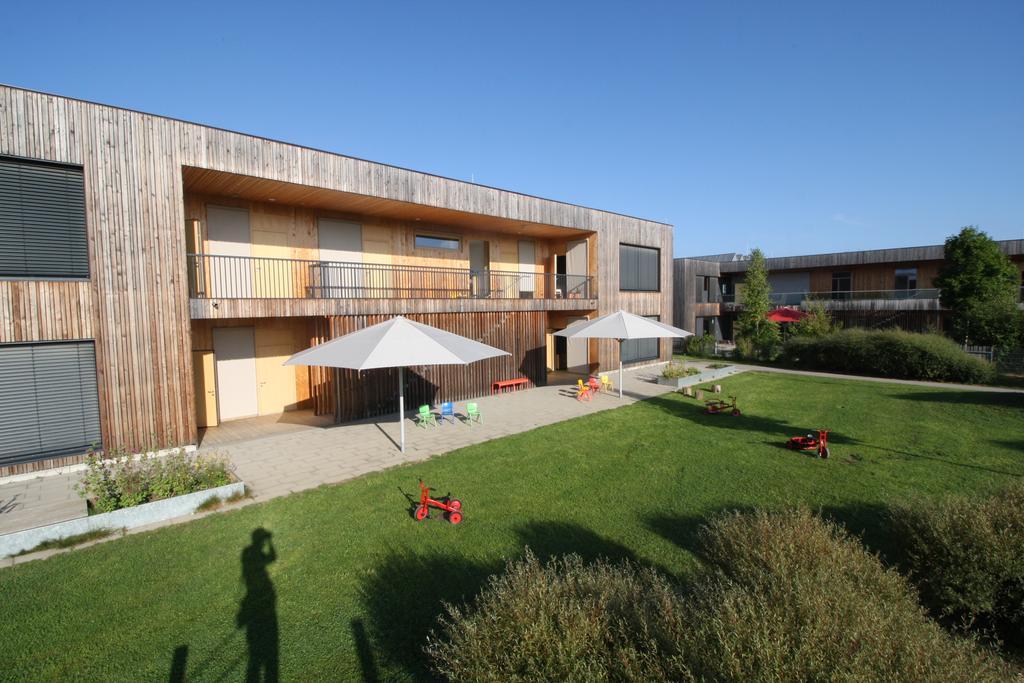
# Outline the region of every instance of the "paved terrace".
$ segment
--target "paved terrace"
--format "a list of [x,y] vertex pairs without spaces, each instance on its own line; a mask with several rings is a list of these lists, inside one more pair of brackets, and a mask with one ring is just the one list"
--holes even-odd
[[[200,452],[225,454],[234,463],[238,477],[247,484],[256,502],[327,484],[339,482],[402,463],[421,461],[434,455],[584,415],[625,405],[669,391],[669,387],[656,384],[660,365],[625,372],[623,400],[615,394],[597,394],[589,403],[575,400],[575,388],[564,383],[476,399],[483,417],[483,424],[448,423],[425,429],[417,427],[411,415],[406,419],[406,453],[398,451],[399,429],[395,415],[333,426],[328,419],[301,410],[276,416],[230,422],[201,434]],[[85,501],[73,490],[82,472],[73,472],[25,479],[0,485],[0,534],[86,516]],[[465,402],[456,403],[456,413],[465,412]]]

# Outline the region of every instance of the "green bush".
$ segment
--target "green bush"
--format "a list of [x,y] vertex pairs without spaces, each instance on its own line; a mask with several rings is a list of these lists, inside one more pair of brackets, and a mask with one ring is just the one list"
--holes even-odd
[[656,573],[633,564],[584,563],[575,555],[542,564],[529,554],[523,561],[509,563],[504,574],[493,577],[473,602],[465,607],[447,606],[439,633],[432,634],[426,647],[437,672],[450,680],[497,681],[781,681],[788,680],[877,681],[1010,681],[1007,665],[969,640],[952,637],[925,614],[906,579],[880,562],[838,527],[802,510],[782,513],[729,514],[714,519],[702,533],[703,554],[708,564],[685,593],[678,591]]
[[822,521],[805,509],[781,513],[728,514],[714,519],[702,533],[703,554],[709,566],[691,595],[691,625],[682,648],[693,676],[701,680],[981,681],[1009,679],[1005,664],[965,640],[954,638],[927,617],[906,580],[894,570],[888,570],[858,542],[833,523]]
[[428,641],[427,651],[437,672],[452,681],[679,681],[685,674],[675,646],[683,617],[681,598],[665,580],[652,571],[632,564],[614,565],[603,562],[585,564],[579,556],[571,555],[542,564],[528,550],[524,560],[509,562],[504,573],[493,577],[472,603],[465,607],[446,605],[446,615]]
[[668,363],[662,372],[662,376],[666,378],[673,379],[681,378],[701,373],[698,368],[688,367],[684,361],[673,361]]
[[940,335],[903,332],[898,330],[874,331],[859,329],[847,329],[820,337],[794,336],[783,345],[782,359],[786,364],[806,369],[897,378],[970,383],[984,383],[994,379],[994,371],[990,364],[964,353],[954,342]]
[[95,512],[105,512],[225,485],[232,482],[232,467],[226,459],[216,456],[212,457],[178,450],[161,457],[149,455],[136,458],[122,449],[108,452],[90,452],[86,458],[87,470],[76,489],[81,496],[89,500]]
[[710,356],[714,354],[716,339],[712,334],[706,332],[700,335],[693,335],[684,339],[683,344],[687,354],[700,356]]
[[903,563],[918,586],[923,600],[934,613],[955,625],[962,625],[1003,640],[1016,651],[1024,647],[1024,484],[1019,483],[991,496],[975,500],[958,497],[936,502],[905,503],[893,506],[890,517],[894,531],[901,542],[904,554]]

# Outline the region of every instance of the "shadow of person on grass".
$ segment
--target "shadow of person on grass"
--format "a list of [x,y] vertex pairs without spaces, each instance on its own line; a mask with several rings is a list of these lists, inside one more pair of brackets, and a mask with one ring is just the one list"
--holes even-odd
[[272,536],[268,530],[260,527],[252,531],[252,543],[241,552],[242,576],[246,586],[246,593],[240,604],[236,619],[237,628],[245,628],[248,650],[247,683],[274,682],[278,681],[279,642],[275,591],[267,569],[277,558],[276,552],[271,540]]
[[[371,670],[382,678],[387,678],[383,671],[377,671],[376,666],[386,664],[399,669],[415,680],[436,680],[424,649],[429,632],[439,627],[438,619],[444,612],[445,603],[458,605],[470,602],[480,591],[490,576],[504,572],[505,559],[482,562],[463,555],[433,551],[427,552],[397,551],[389,554],[366,576],[360,589],[365,618],[365,634],[358,634],[357,649],[364,664],[364,677],[367,669],[362,653],[370,643],[380,659]],[[590,529],[567,522],[535,522],[522,525],[515,530],[520,542],[505,558],[514,559],[521,557],[527,545],[543,563],[549,558],[575,552],[588,561],[605,558],[615,561],[636,559],[632,551],[624,545],[602,537]]]

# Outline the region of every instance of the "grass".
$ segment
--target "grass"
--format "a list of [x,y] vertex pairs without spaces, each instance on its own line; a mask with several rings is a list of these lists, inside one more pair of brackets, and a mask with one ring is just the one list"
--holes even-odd
[[[722,381],[725,393],[738,395],[744,416],[705,416],[696,401],[674,394],[460,450],[432,460],[107,543],[0,571],[0,592],[8,619],[0,620],[0,679],[165,680],[184,669],[189,681],[240,679],[248,658],[245,632],[237,627],[239,619],[252,625],[255,646],[279,653],[282,678],[300,680],[428,680],[422,645],[444,601],[460,601],[473,595],[486,577],[529,545],[540,557],[573,551],[588,557],[633,558],[684,581],[700,561],[693,551],[695,533],[708,514],[727,508],[776,507],[803,502],[840,520],[883,555],[899,541],[888,537],[882,515],[888,502],[951,492],[986,492],[1024,475],[1024,396],[748,372]],[[466,520],[455,528],[438,519],[416,524],[410,517],[408,496],[416,495],[418,478],[463,500]],[[821,460],[789,452],[780,445],[787,437],[830,426],[833,458]],[[277,559],[270,563],[249,545],[257,528],[270,531]],[[243,571],[256,594],[247,597]]]
[[115,533],[115,529],[98,529],[54,540],[44,541],[30,549],[24,550],[16,554],[19,556],[47,550],[68,548],[91,541],[105,538]]

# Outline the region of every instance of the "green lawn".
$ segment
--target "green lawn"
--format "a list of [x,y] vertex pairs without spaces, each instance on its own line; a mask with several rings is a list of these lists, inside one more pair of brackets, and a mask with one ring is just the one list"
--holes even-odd
[[[694,400],[671,395],[468,448],[435,459],[146,534],[121,539],[0,572],[0,680],[166,680],[184,661],[188,680],[239,680],[248,659],[246,633],[235,625],[240,610],[253,618],[254,638],[265,653],[276,650],[271,624],[278,622],[281,675],[287,680],[416,680],[428,678],[420,646],[443,602],[472,596],[483,580],[528,545],[541,555],[574,551],[586,556],[634,557],[683,580],[699,561],[692,551],[696,531],[707,515],[721,509],[806,503],[840,519],[882,553],[893,544],[881,522],[885,503],[913,495],[986,491],[1024,475],[1024,399],[1020,396],[750,373],[725,380],[726,393],[737,393],[744,417],[704,416]],[[463,499],[466,517],[462,526],[411,521],[405,494],[415,494],[418,477]],[[833,428],[833,458],[825,461],[794,454],[780,446],[785,438],[821,425]],[[264,575],[252,553],[242,556],[254,529],[270,530],[277,556]],[[273,590],[276,602],[245,593],[243,558],[253,587]]]

